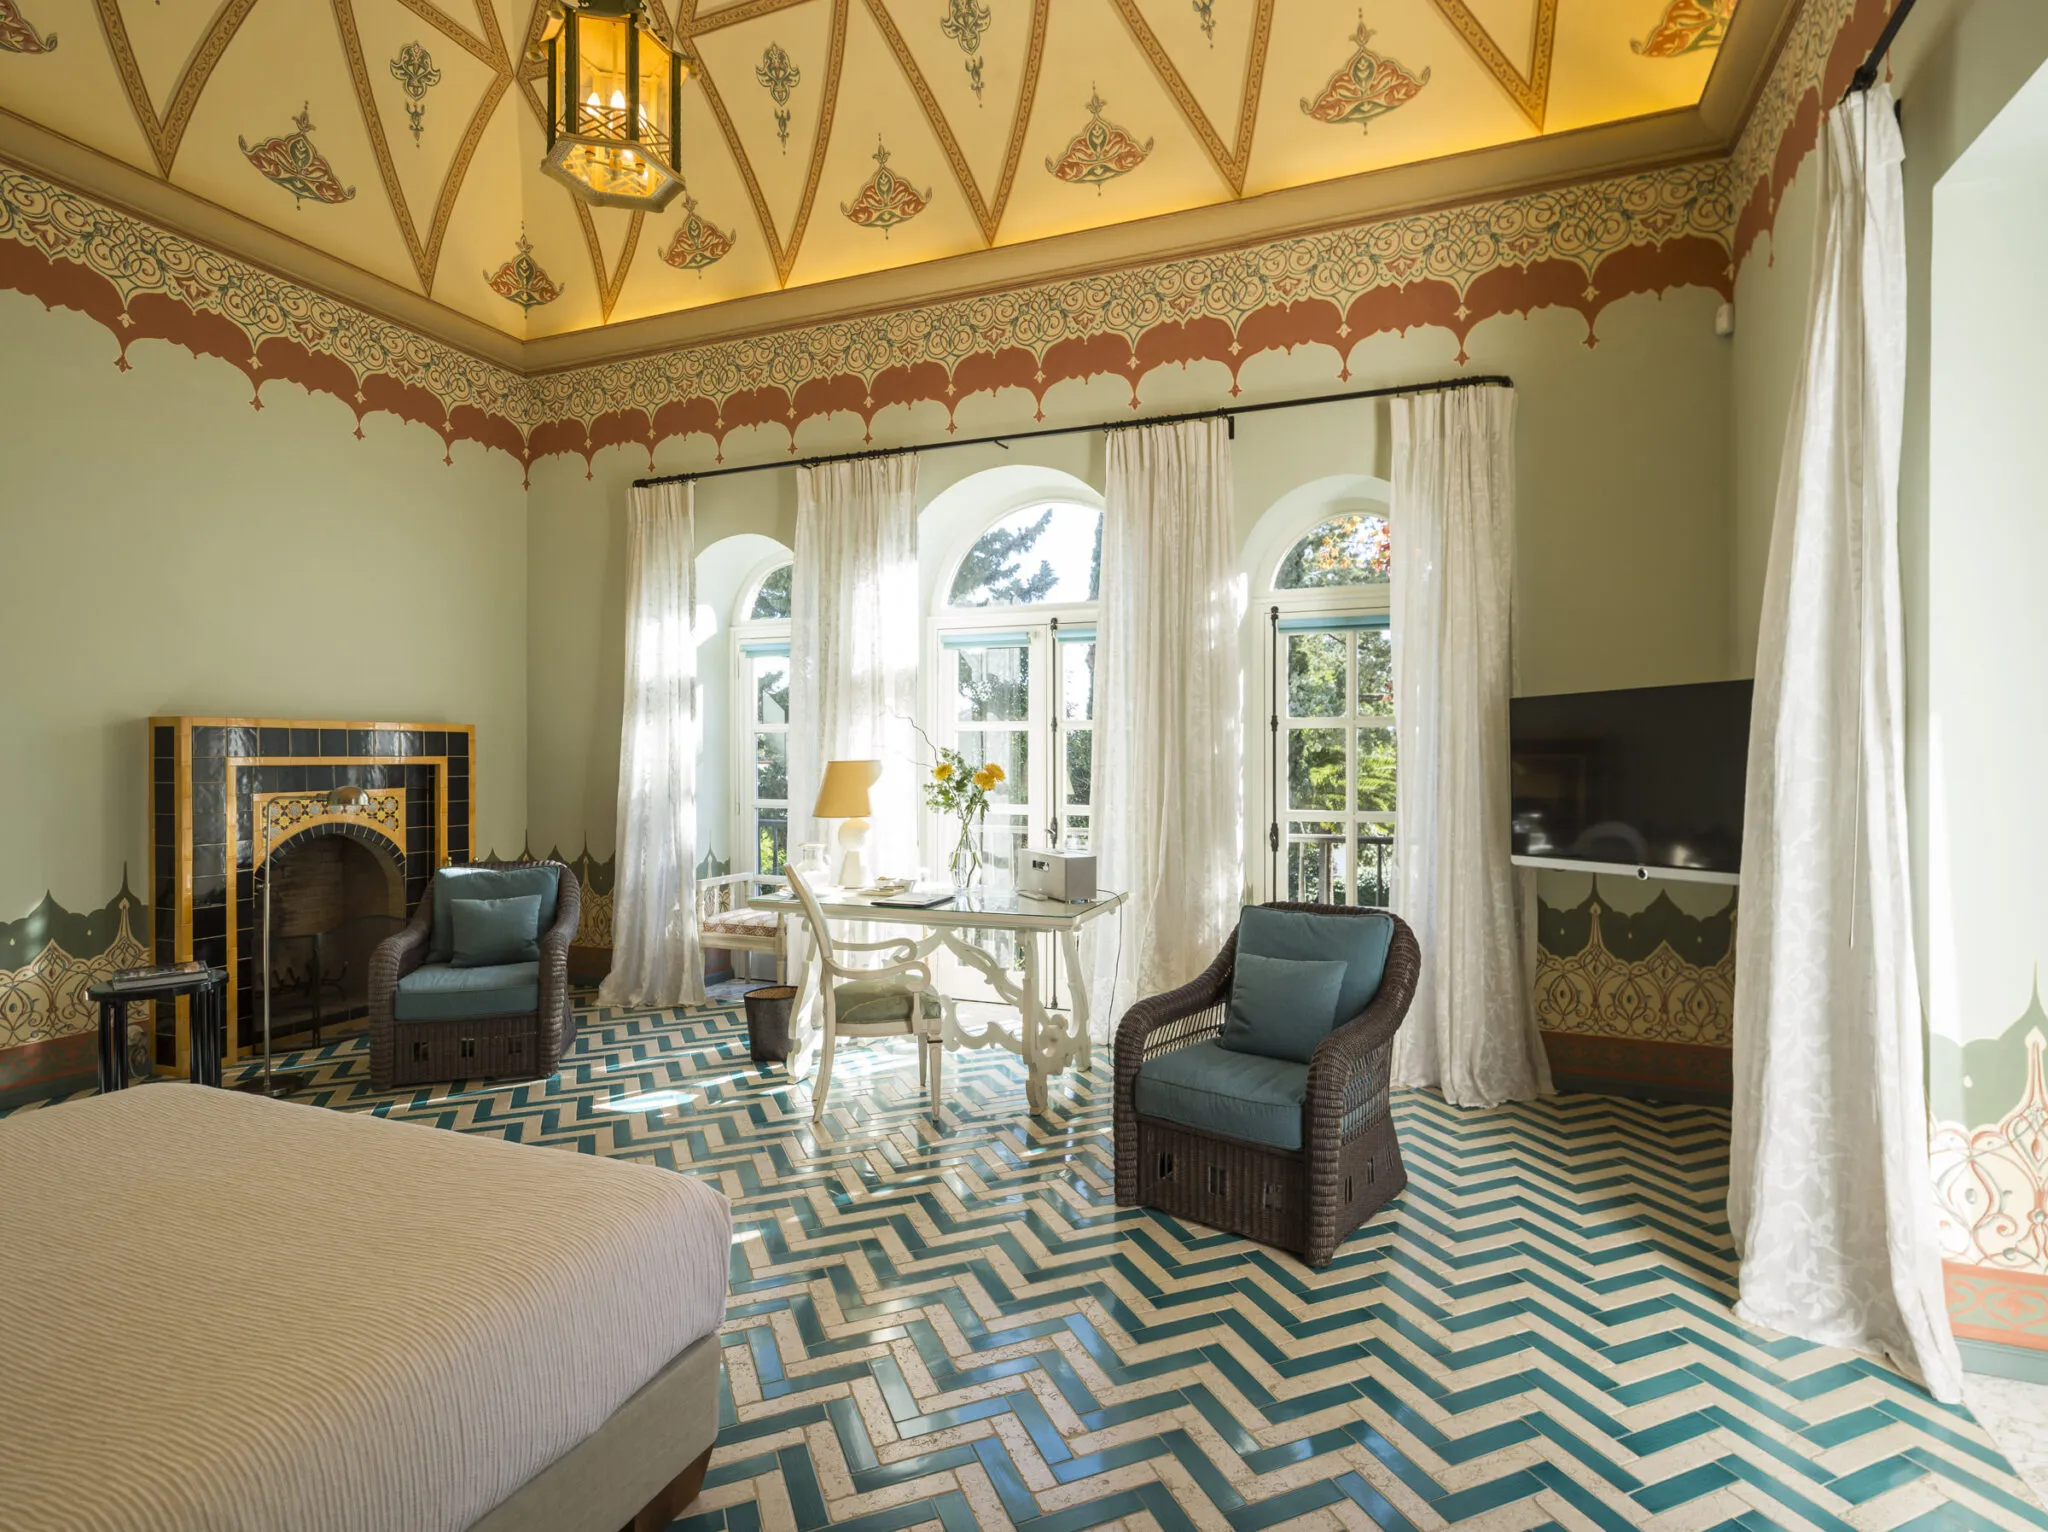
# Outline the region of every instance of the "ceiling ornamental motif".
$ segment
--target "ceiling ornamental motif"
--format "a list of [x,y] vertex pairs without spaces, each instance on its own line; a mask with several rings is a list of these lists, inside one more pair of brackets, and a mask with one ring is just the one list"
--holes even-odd
[[46,35],[40,33],[23,15],[13,0],[0,0],[0,50],[22,54],[46,54],[54,51],[58,43],[57,35],[53,32]]
[[1696,51],[1718,48],[1724,40],[1735,10],[1735,0],[1671,0],[1661,18],[1646,38],[1632,42],[1631,46],[1638,55],[1651,58],[1676,58]]
[[930,205],[932,194],[929,188],[921,192],[888,167],[890,153],[879,137],[873,157],[877,166],[850,203],[840,203],[842,214],[857,226],[880,229],[886,238],[892,228],[913,219]]
[[434,65],[430,52],[419,42],[415,40],[406,44],[390,62],[389,68],[393,78],[397,80],[406,98],[405,109],[416,149],[420,143],[424,126],[424,101],[427,90],[441,82],[442,72]]
[[696,212],[697,205],[685,186],[683,197],[686,218],[661,258],[668,264],[678,269],[695,272],[701,278],[704,269],[716,263],[733,249],[736,233],[721,230]]
[[356,188],[343,185],[330,164],[313,142],[309,103],[293,118],[294,132],[262,139],[253,147],[240,137],[237,141],[245,157],[259,173],[294,196],[295,206],[307,199],[332,206],[355,198]]
[[1076,184],[1093,186],[1099,195],[1104,184],[1137,168],[1153,150],[1154,140],[1148,138],[1141,146],[1125,128],[1106,120],[1102,114],[1106,104],[1096,92],[1087,103],[1090,119],[1056,159],[1048,156],[1045,167],[1055,178]]
[[949,10],[939,23],[942,34],[955,42],[966,59],[964,69],[978,106],[982,104],[984,60],[980,55],[982,39],[993,20],[991,8],[974,0],[948,0]]
[[1374,119],[1411,102],[1430,81],[1431,71],[1427,66],[1419,74],[1411,73],[1398,62],[1373,50],[1369,45],[1373,32],[1367,27],[1361,11],[1357,28],[1350,39],[1354,50],[1350,59],[1332,75],[1322,90],[1313,100],[1304,97],[1300,104],[1302,113],[1321,123],[1356,123],[1364,132]]
[[755,71],[757,81],[768,93],[773,103],[777,136],[782,149],[786,154],[792,114],[788,107],[793,91],[801,82],[801,72],[783,48],[771,42],[764,51],[760,62]]
[[493,272],[485,272],[485,279],[491,290],[507,300],[525,309],[555,302],[563,291],[532,256],[532,245],[523,232],[517,243],[517,254]]
[[[238,218],[303,241],[306,226],[265,181],[248,175],[236,138],[257,123],[288,147],[287,114],[303,98],[326,102],[310,138],[348,199],[322,202],[319,253],[400,289],[384,307],[409,313],[408,294],[448,311],[447,336],[479,322],[516,340],[537,339],[1233,203],[1639,119],[1647,125],[1696,106],[1727,38],[1774,33],[1786,0],[1368,0],[1285,6],[1270,0],[796,0],[644,0],[649,34],[676,41],[687,58],[674,170],[686,175],[699,207],[590,207],[539,169],[548,122],[547,0],[310,0],[334,25],[244,0],[0,0],[0,96],[11,113],[233,215],[182,220],[226,240]],[[438,283],[444,253],[469,272],[502,262],[505,233],[523,224],[541,251],[581,252],[557,302],[522,308],[465,279]],[[855,207],[878,139],[912,198],[860,225],[916,237],[811,239],[821,213]],[[1247,239],[1327,222],[1328,202],[1294,226],[1266,211],[1241,218]],[[666,255],[709,252],[704,227],[733,238],[713,263],[679,266]],[[1075,111],[1098,81],[1112,86],[1101,124]],[[1072,244],[1047,252],[1054,271],[1098,261]],[[57,12],[90,6],[98,25],[77,30]],[[1173,253],[1170,230],[1146,248],[1146,260]],[[1421,180],[1399,206],[1438,201]],[[1229,223],[1208,222],[1199,242],[1230,238]],[[101,193],[132,202],[111,174]],[[1762,65],[1752,37],[1742,68]],[[731,220],[703,225],[705,207]]]

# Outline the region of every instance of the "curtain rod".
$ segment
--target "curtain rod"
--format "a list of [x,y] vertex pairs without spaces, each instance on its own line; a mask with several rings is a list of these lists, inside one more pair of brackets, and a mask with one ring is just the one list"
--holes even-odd
[[1011,442],[1037,438],[1119,430],[1217,418],[1231,420],[1240,415],[1338,402],[1489,386],[1512,387],[1512,379],[1503,375],[1486,375],[1432,382],[1326,394],[1299,399],[1265,402],[1211,410],[1069,426],[1033,429],[964,439],[946,440],[918,446],[888,447],[773,462],[638,478],[633,481],[634,488],[670,483],[681,483],[792,466],[806,467],[971,446],[995,444],[1006,447]]
[[1897,0],[1895,7],[1865,61],[1855,72],[1843,96],[1869,90],[1876,83],[1884,60],[1903,23],[1914,7],[1916,0]]

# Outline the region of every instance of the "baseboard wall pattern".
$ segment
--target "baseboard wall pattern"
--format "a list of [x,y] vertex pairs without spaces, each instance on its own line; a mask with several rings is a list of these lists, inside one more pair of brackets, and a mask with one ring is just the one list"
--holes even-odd
[[1726,1106],[1732,1101],[1732,1053],[1728,1048],[1546,1030],[1541,1033],[1558,1090],[1623,1096],[1641,1100]]

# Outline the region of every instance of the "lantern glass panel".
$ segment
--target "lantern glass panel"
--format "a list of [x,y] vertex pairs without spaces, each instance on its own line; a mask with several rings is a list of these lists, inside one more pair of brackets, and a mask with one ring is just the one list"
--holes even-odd
[[670,54],[668,48],[653,34],[643,30],[639,44],[639,117],[633,135],[666,157],[673,159],[674,146],[669,144],[670,84]]
[[622,139],[632,136],[627,126],[627,36],[632,23],[626,16],[608,16],[573,12],[569,23],[578,30],[576,100],[580,103],[579,132],[589,136]]

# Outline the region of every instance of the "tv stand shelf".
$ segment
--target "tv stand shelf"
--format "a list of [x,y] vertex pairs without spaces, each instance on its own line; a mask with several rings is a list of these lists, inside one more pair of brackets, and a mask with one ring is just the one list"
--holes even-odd
[[1657,867],[1614,862],[1516,855],[1510,859],[1516,867],[1533,871],[1547,870],[1633,878],[1644,881],[1660,880],[1734,886],[1739,883],[1739,873],[1676,867]]

